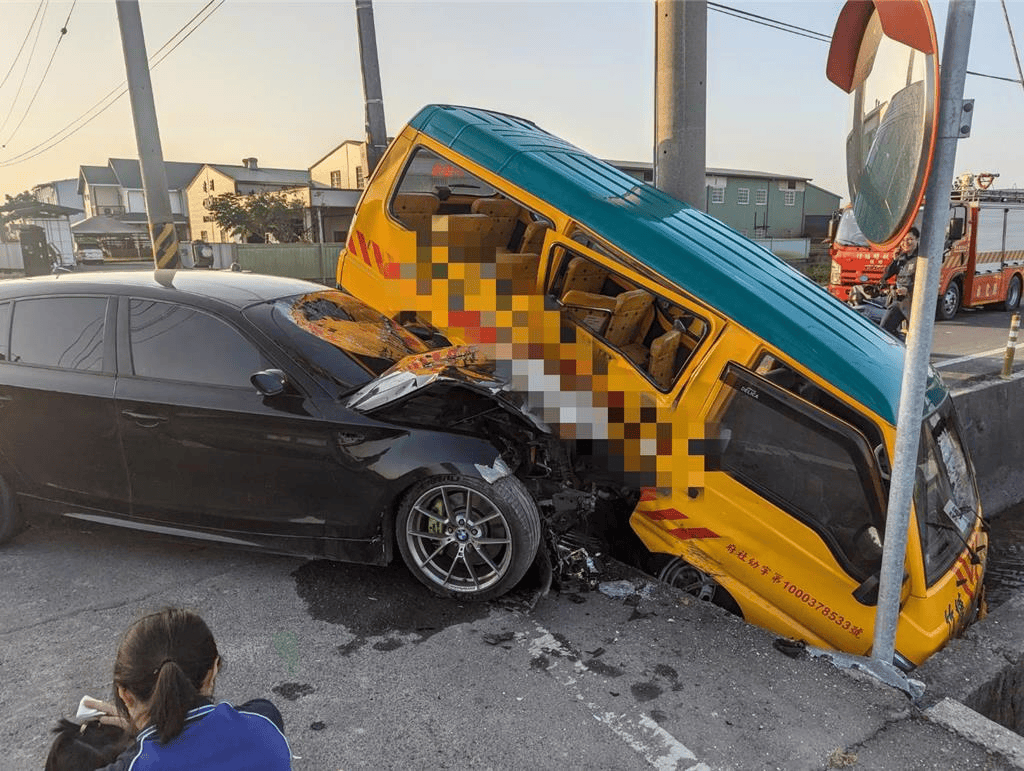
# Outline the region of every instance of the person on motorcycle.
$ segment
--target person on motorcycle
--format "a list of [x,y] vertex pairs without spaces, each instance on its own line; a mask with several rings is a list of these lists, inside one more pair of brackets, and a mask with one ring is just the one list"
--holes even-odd
[[883,273],[878,285],[880,291],[884,291],[886,282],[896,274],[896,291],[895,300],[889,306],[880,323],[880,327],[895,335],[904,319],[909,321],[919,243],[919,231],[917,227],[912,227],[902,240],[898,251]]

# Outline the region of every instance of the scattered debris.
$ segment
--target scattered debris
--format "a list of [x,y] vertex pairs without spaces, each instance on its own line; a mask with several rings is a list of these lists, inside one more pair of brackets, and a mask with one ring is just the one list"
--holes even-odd
[[636,588],[632,581],[624,580],[619,580],[617,581],[606,581],[598,584],[597,590],[606,596],[615,599],[625,599],[636,593]]
[[491,645],[499,645],[510,641],[514,639],[514,632],[510,631],[499,633],[489,633],[484,635],[484,641]]
[[291,683],[284,683],[272,688],[273,692],[290,701],[294,701],[303,696],[311,694],[315,692],[315,688],[309,684]]
[[583,591],[592,591],[597,587],[600,575],[604,572],[604,567],[599,560],[600,555],[592,555],[584,546],[571,543],[564,537],[560,539],[554,539],[553,548],[556,558],[556,569],[559,585],[567,584],[579,586]]
[[827,760],[827,768],[842,768],[851,766],[857,764],[858,756],[856,753],[846,751],[840,748],[835,748],[830,754]]
[[807,658],[807,646],[805,641],[782,638],[778,638],[773,641],[773,647],[780,652],[789,657],[795,659]]

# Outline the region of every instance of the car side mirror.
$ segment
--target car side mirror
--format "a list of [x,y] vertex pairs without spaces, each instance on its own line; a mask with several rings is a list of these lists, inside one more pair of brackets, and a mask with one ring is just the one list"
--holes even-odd
[[948,226],[947,239],[949,241],[958,241],[964,236],[964,219],[960,217],[956,217],[951,219]]
[[287,378],[284,372],[278,369],[269,369],[254,373],[249,380],[259,393],[267,397],[271,397],[279,395],[285,392],[288,383]]

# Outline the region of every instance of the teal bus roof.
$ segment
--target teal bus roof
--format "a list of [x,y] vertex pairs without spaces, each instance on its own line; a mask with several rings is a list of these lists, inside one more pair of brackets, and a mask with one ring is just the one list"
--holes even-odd
[[553,205],[587,229],[626,252],[681,288],[752,332],[895,425],[905,348],[887,333],[839,301],[775,255],[714,218],[638,180],[523,119],[482,109],[430,104],[411,119],[409,126]]

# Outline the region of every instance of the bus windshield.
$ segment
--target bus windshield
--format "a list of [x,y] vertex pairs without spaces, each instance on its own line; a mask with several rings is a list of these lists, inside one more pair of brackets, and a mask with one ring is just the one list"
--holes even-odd
[[914,499],[921,534],[927,584],[931,585],[949,570],[955,560],[967,547],[968,539],[977,519],[981,515],[978,497],[968,457],[963,445],[951,400],[948,396],[943,404],[924,421],[919,451]]

